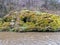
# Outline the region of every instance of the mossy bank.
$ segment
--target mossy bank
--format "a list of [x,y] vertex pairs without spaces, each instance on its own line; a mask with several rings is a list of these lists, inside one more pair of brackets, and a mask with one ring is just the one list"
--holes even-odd
[[0,31],[11,31],[15,32],[26,31],[40,31],[44,32],[49,31],[60,31],[60,16],[58,15],[46,13],[43,13],[38,11],[24,10],[20,10],[22,11],[17,12],[19,11],[13,11],[8,14],[2,18],[0,18]]

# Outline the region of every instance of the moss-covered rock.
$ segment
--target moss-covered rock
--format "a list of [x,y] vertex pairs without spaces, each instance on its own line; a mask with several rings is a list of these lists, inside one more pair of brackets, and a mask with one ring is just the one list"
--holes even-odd
[[[12,12],[8,15],[3,17],[2,19],[4,19],[2,20],[4,21],[0,20],[0,29],[4,29],[2,30],[7,29],[8,26],[8,30],[12,31],[11,30],[15,31],[13,30],[18,31],[59,31],[60,29],[60,16],[54,14],[44,13],[40,12],[36,11],[38,12],[34,11],[27,10],[23,10],[19,12]],[[12,26],[11,24],[12,22]],[[5,28],[2,28],[3,27]]]

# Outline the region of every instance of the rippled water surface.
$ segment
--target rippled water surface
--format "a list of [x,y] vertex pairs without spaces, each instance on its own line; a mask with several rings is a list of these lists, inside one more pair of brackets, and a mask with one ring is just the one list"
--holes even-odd
[[60,32],[52,32],[54,33],[50,32],[46,33],[47,32],[43,33],[45,32],[31,32],[21,33],[9,32],[0,32],[0,45],[60,45]]

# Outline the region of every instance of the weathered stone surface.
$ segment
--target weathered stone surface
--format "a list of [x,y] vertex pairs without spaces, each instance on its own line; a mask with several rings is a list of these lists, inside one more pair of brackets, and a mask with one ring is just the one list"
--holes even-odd
[[0,32],[0,45],[60,45],[60,33],[59,32],[51,33],[42,33],[40,32],[41,33],[37,32],[30,32],[26,33],[28,32],[24,33],[20,33],[8,32]]

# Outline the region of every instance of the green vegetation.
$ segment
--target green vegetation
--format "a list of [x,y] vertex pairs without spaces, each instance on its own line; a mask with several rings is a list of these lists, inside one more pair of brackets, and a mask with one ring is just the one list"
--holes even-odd
[[24,10],[23,10],[19,12],[11,12],[11,13],[7,15],[2,18],[0,18],[0,31],[11,31],[15,32],[24,31],[59,31],[60,29],[60,16],[54,14],[44,13],[36,11]]

